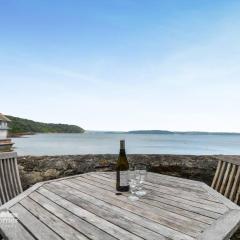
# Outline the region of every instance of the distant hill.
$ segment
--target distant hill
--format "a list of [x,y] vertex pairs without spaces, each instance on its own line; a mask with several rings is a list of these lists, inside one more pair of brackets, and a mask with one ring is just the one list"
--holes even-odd
[[61,124],[47,123],[37,122],[30,120],[12,116],[6,116],[12,121],[8,124],[10,128],[9,133],[11,135],[15,135],[39,133],[83,133],[84,129],[80,127],[75,125]]
[[171,134],[175,133],[170,131],[164,130],[137,130],[133,131],[126,132],[128,133],[133,134]]
[[126,133],[133,134],[178,134],[195,135],[240,135],[240,133],[228,132],[209,132],[191,131],[187,131],[183,132],[179,131],[175,131],[157,130],[137,130],[133,131],[130,131]]

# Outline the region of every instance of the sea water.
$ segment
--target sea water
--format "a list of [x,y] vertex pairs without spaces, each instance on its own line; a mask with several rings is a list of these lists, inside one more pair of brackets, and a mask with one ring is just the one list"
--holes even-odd
[[19,155],[51,155],[84,154],[118,154],[119,148],[119,143],[120,139],[125,139],[127,152],[129,154],[189,154],[200,155],[205,154],[209,155],[216,154],[225,154],[236,155],[240,154],[240,135],[217,135],[211,134],[183,134],[179,133],[175,134],[141,134],[117,133],[95,132],[87,132],[80,134],[66,134],[55,133],[47,134],[38,134],[26,136],[18,138],[13,138],[14,146]]

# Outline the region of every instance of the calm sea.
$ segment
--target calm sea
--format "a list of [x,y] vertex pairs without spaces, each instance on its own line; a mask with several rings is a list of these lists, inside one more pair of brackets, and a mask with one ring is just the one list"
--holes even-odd
[[119,139],[126,139],[127,154],[135,153],[144,154],[226,154],[240,154],[240,135],[207,135],[165,134],[130,134],[91,132],[87,132],[82,134],[39,134],[17,138],[13,138],[15,149],[19,155],[54,155],[77,154],[103,154],[107,153],[116,154],[119,150]]

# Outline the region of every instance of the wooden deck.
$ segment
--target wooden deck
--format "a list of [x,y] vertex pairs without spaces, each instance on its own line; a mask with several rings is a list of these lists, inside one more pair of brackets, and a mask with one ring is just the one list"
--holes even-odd
[[[167,176],[149,172],[145,188],[149,192],[146,196],[135,202],[128,201],[129,192],[121,195],[115,195],[115,173],[94,172],[37,184],[9,202],[0,208],[0,231],[4,238],[16,240],[31,240],[35,239],[46,240],[62,239],[101,240],[111,240],[116,239],[125,240],[134,240],[147,239],[151,240],[172,239],[176,240],[211,239],[226,239],[224,238],[216,238],[217,234],[228,233],[238,227],[240,220],[239,207],[203,183],[184,179]],[[6,215],[6,208],[8,212],[8,220],[12,217],[14,221],[1,221],[1,217]],[[229,219],[222,227],[223,219]]]

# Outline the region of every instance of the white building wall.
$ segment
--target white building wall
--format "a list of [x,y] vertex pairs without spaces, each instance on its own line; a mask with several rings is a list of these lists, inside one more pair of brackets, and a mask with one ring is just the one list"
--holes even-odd
[[0,129],[7,129],[8,127],[8,126],[7,122],[0,121]]
[[0,128],[0,139],[6,139],[7,137],[7,132],[9,131],[5,130],[1,130]]

